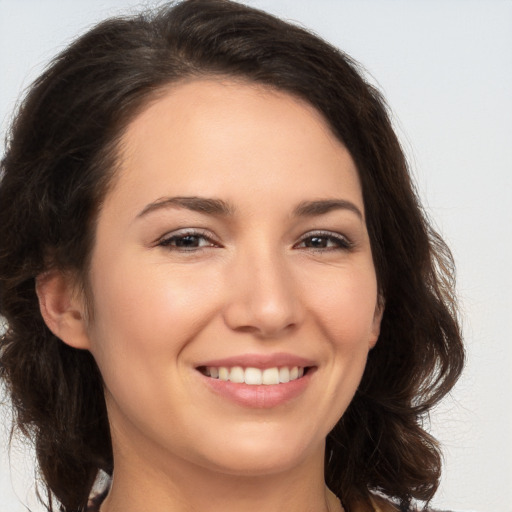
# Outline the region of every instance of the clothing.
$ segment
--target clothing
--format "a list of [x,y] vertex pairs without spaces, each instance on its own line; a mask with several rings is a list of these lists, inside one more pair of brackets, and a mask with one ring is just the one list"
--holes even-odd
[[89,500],[86,512],[99,512],[99,509],[107,494],[108,494],[109,488],[107,487],[104,491],[91,497]]

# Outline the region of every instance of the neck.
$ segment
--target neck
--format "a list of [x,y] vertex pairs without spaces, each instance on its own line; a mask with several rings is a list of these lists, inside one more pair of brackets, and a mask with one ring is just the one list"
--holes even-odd
[[184,460],[171,457],[153,457],[146,449],[142,452],[144,456],[117,450],[114,443],[115,472],[110,492],[102,507],[100,512],[139,512],[147,510],[154,512],[189,512],[193,511],[210,512],[221,510],[225,512],[282,512],[292,510],[296,512],[337,512],[341,510],[339,503],[326,487],[324,483],[323,466],[323,446],[299,464],[291,469],[263,475],[238,475],[228,474],[199,466]]

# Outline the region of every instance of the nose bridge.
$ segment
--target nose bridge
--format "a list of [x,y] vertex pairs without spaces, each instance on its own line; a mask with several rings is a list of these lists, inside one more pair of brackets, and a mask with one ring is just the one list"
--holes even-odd
[[229,277],[230,299],[226,305],[225,314],[226,320],[231,328],[252,331],[263,336],[273,336],[297,324],[300,320],[300,311],[299,302],[296,292],[296,285],[287,252],[276,245],[260,240],[238,249]]

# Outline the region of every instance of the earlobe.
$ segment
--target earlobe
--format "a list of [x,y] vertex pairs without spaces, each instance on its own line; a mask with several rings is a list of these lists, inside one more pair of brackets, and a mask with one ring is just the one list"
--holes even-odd
[[89,349],[89,340],[87,332],[85,309],[83,302],[76,290],[76,286],[70,275],[57,270],[51,270],[36,277],[36,292],[38,297],[41,314],[48,328],[65,343],[75,348],[82,349]]
[[379,297],[375,310],[372,323],[371,335],[369,341],[369,349],[373,349],[376,344],[380,334],[380,330],[382,318],[384,313],[385,306],[385,302],[383,298]]

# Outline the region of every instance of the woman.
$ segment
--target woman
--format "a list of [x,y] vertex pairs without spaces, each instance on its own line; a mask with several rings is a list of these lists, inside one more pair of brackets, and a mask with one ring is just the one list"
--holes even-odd
[[[1,312],[9,326],[2,340],[1,371],[12,397],[18,428],[34,439],[49,509],[118,511],[167,510],[413,511],[416,501],[430,501],[440,478],[440,452],[434,439],[421,427],[424,416],[452,388],[462,369],[463,354],[453,295],[452,262],[448,249],[424,218],[408,174],[407,165],[378,92],[365,82],[352,59],[304,30],[238,3],[215,0],[189,0],[153,13],[103,22],[70,46],[33,85],[14,122],[2,168],[0,227]],[[103,493],[91,500],[94,485],[107,480]]]

